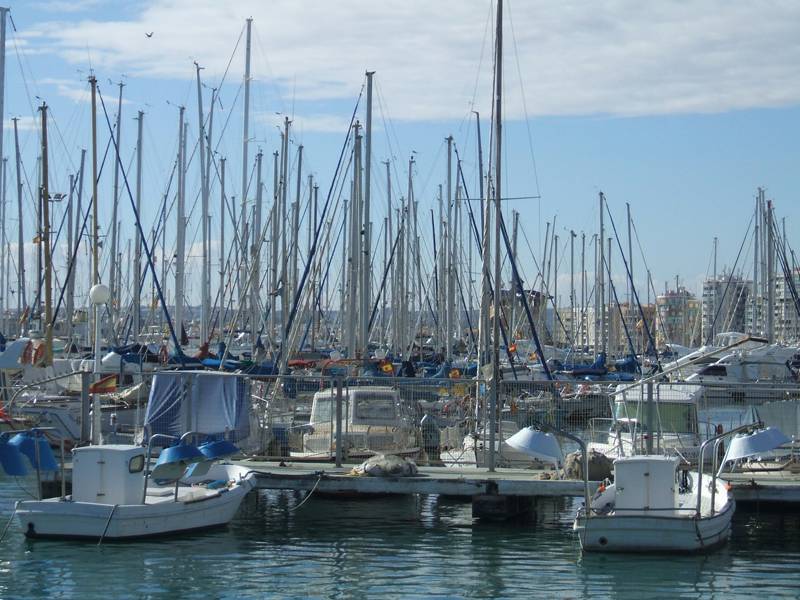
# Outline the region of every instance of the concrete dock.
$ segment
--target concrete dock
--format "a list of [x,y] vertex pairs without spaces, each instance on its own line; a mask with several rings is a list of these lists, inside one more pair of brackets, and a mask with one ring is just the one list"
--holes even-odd
[[721,476],[731,485],[731,490],[736,501],[743,504],[754,503],[764,503],[794,505],[800,504],[800,473],[783,470],[771,472],[756,472],[726,473]]
[[[258,489],[305,491],[314,490],[318,493],[350,495],[435,494],[471,499],[473,506],[473,515],[477,517],[502,518],[526,512],[532,500],[537,497],[582,497],[584,493],[583,481],[554,479],[552,471],[520,469],[498,469],[493,472],[480,468],[419,467],[418,475],[401,477],[377,477],[352,474],[353,464],[337,468],[330,463],[262,462],[248,460],[235,463],[249,468],[256,472]],[[599,482],[590,482],[590,493],[597,488]]]

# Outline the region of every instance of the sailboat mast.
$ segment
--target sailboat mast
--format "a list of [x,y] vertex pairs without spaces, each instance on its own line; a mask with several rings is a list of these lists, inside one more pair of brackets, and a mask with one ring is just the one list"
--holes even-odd
[[[140,320],[141,308],[141,292],[142,282],[141,257],[142,237],[138,227],[136,227],[135,236],[134,258],[133,311],[132,325],[134,342],[138,342],[141,328]],[[142,153],[143,131],[143,122],[144,112],[139,110],[137,120],[136,173],[136,194],[135,203],[137,214],[141,214],[142,178]]]
[[454,274],[455,252],[455,231],[453,213],[452,164],[452,157],[453,135],[446,137],[447,147],[447,190],[446,201],[447,205],[445,235],[441,240],[444,257],[446,263],[444,284],[446,289],[444,350],[446,361],[452,361],[453,335],[453,317],[455,297]]
[[242,265],[240,265],[239,294],[240,312],[242,312],[245,301],[244,290],[244,283],[247,273],[246,262],[247,250],[246,246],[247,198],[247,193],[249,162],[248,158],[249,138],[250,87],[251,73],[251,38],[252,18],[247,18],[246,23],[246,43],[244,85],[244,107],[243,130],[242,163],[241,206],[241,214],[240,219],[242,223],[240,230],[245,233],[242,239],[241,257]]
[[[67,245],[65,257],[68,266],[72,256],[74,244],[73,239],[73,225],[74,217],[73,200],[75,181],[75,175],[69,174],[69,190],[67,204]],[[72,320],[74,308],[74,265],[69,273],[66,283],[66,303],[65,307],[66,315],[65,321],[66,325],[67,351],[70,351],[72,335]],[[5,238],[5,229],[2,236]],[[4,174],[4,183],[5,181],[5,172]],[[3,191],[5,196],[5,188]]]
[[500,356],[499,341],[500,329],[501,297],[502,291],[500,281],[501,270],[500,249],[501,189],[502,113],[502,11],[503,5],[502,0],[498,0],[497,7],[495,85],[495,179],[494,183],[495,197],[495,240],[494,279],[495,287],[492,326],[493,343],[492,348],[492,379],[491,394],[489,400],[489,450],[488,467],[489,471],[495,471],[495,449],[497,410],[499,405],[500,367],[499,362]]
[[175,321],[179,331],[178,336],[182,338],[183,316],[183,308],[185,269],[185,202],[186,128],[184,119],[185,107],[179,106],[179,127],[178,174],[176,216],[177,235],[176,244],[175,285]]
[[52,365],[52,344],[53,340],[52,313],[52,265],[50,243],[49,189],[47,123],[47,106],[44,102],[41,107],[41,134],[42,170],[41,175],[42,179],[41,196],[41,212],[44,224],[42,237],[38,242],[44,245],[45,280],[45,345],[44,366]]
[[262,152],[260,148],[256,157],[256,190],[254,222],[252,233],[252,267],[254,278],[250,286],[251,330],[251,344],[253,355],[255,355],[258,335],[260,328],[259,295],[260,291],[261,251],[262,207]]
[[220,221],[219,225],[220,229],[219,256],[219,295],[218,308],[219,320],[218,325],[220,333],[220,340],[224,337],[225,324],[223,318],[225,303],[225,209],[225,170],[226,160],[223,156],[219,162],[220,192]]
[[206,155],[205,125],[204,120],[201,78],[200,74],[201,66],[195,61],[196,73],[199,135],[199,159],[201,174],[201,226],[202,248],[201,299],[200,332],[200,338],[201,344],[207,342],[210,305],[209,279],[208,264],[210,259],[209,246],[209,226],[208,222],[209,208],[209,191]]
[[363,200],[364,204],[363,217],[363,258],[361,292],[361,303],[362,355],[364,359],[368,358],[369,338],[369,317],[371,302],[370,296],[371,288],[371,253],[370,218],[372,131],[372,100],[374,71],[367,71],[367,97],[365,135],[365,159]]
[[600,320],[600,351],[605,351],[607,343],[606,334],[606,316],[605,277],[604,222],[604,197],[601,191],[599,197],[600,221],[599,246],[599,258],[597,274],[598,276],[598,289]]
[[[89,80],[91,88],[91,115],[92,125],[91,129],[92,139],[92,281],[92,287],[100,282],[99,273],[99,244],[98,185],[97,142],[97,120],[96,103],[97,81],[93,74]],[[101,330],[99,326],[100,310],[98,304],[93,304],[92,335],[93,346],[99,348],[99,334]],[[99,372],[100,366],[98,356],[100,352],[96,352],[95,372]]]
[[21,325],[20,335],[25,335],[26,331],[26,320],[22,319],[23,313],[23,309],[27,307],[25,282],[26,282],[25,272],[24,255],[23,220],[22,195],[23,185],[21,175],[21,158],[18,133],[18,118],[12,119],[14,130],[17,186],[18,231],[18,281],[17,304],[17,314]]
[[110,247],[109,276],[109,288],[111,293],[110,312],[112,336],[116,325],[120,299],[119,284],[117,277],[118,235],[118,228],[119,182],[120,160],[119,156],[121,135],[121,119],[123,83],[119,81],[118,85],[119,89],[117,113],[115,126],[116,132],[113,190],[112,219]]

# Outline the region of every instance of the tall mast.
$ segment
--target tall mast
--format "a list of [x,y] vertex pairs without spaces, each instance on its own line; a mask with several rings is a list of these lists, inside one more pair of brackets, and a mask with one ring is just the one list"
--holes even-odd
[[280,210],[277,214],[280,219],[279,224],[281,245],[280,250],[282,288],[281,299],[281,343],[284,350],[288,352],[286,329],[288,318],[289,292],[287,263],[287,227],[286,223],[287,215],[287,202],[289,147],[289,130],[290,122],[289,117],[284,117],[281,183],[280,192]]
[[208,342],[208,324],[210,320],[210,300],[208,263],[210,259],[209,246],[210,242],[208,218],[209,212],[209,192],[208,175],[206,159],[206,150],[205,129],[200,72],[201,66],[195,61],[196,72],[199,136],[199,158],[201,174],[201,226],[202,250],[201,299],[200,334],[200,344]]
[[220,340],[224,336],[225,324],[223,320],[223,316],[225,304],[225,253],[226,249],[225,242],[225,210],[226,206],[225,191],[225,170],[226,160],[223,156],[219,162],[220,190],[220,221],[219,225],[220,229],[219,256],[219,290],[218,295],[219,317],[218,326],[220,333]]
[[751,333],[755,335],[760,334],[758,314],[760,305],[759,298],[759,267],[760,253],[759,238],[761,210],[760,208],[761,192],[760,187],[756,201],[755,216],[753,272],[752,303]]
[[[97,132],[96,97],[97,80],[93,74],[89,79],[91,90],[92,148],[92,281],[92,287],[100,282],[99,273],[99,223],[98,206],[99,202],[98,195]],[[95,338],[101,329],[96,325],[100,316],[99,305],[93,303],[93,317],[92,322],[94,326],[90,328],[93,346],[98,347],[100,340]],[[99,371],[99,363],[95,368]]]
[[454,274],[455,252],[455,231],[453,215],[452,164],[452,157],[453,135],[446,137],[447,147],[447,186],[446,201],[447,207],[445,231],[445,236],[441,241],[445,264],[445,279],[444,283],[446,292],[445,317],[445,356],[447,361],[452,361],[453,335],[453,313],[455,298]]
[[574,243],[576,236],[575,230],[570,230],[570,339],[569,344],[573,351],[576,344],[575,307],[575,288],[574,277],[575,273],[574,254]]
[[[134,342],[138,342],[141,327],[140,323],[142,275],[141,268],[141,254],[142,240],[141,233],[138,226],[135,231],[134,266],[133,301],[133,320],[132,318],[133,338]],[[139,110],[137,120],[136,172],[136,193],[135,204],[137,214],[141,214],[142,178],[142,153],[143,131],[143,122],[144,112]]]
[[605,351],[607,343],[606,337],[605,280],[604,220],[604,196],[601,191],[599,194],[600,222],[599,245],[598,282],[599,309],[600,315],[600,351]]
[[258,333],[260,329],[260,316],[259,305],[261,260],[262,216],[262,152],[260,148],[256,157],[256,190],[254,222],[251,239],[252,267],[254,279],[250,285],[251,332],[251,343],[253,354],[255,356]]
[[120,158],[121,122],[122,98],[124,83],[118,82],[119,91],[116,121],[116,136],[114,170],[113,189],[112,220],[110,247],[109,276],[109,287],[111,294],[111,300],[109,306],[111,322],[111,334],[115,335],[115,330],[120,301],[119,284],[117,277],[118,235],[118,226],[119,184]]
[[[392,222],[392,213],[390,161],[386,160],[384,163],[386,168],[387,209],[387,236],[390,244],[394,242]],[[388,320],[391,325],[387,324],[386,327],[392,331],[392,334],[396,341],[396,299],[393,292],[392,299],[391,317]],[[388,332],[384,331],[384,335],[388,346],[389,340]],[[394,282],[394,276],[390,274],[389,280]],[[395,271],[394,264],[394,260],[391,269],[393,274]],[[384,299],[388,295],[384,292]]]
[[500,368],[499,364],[500,354],[499,347],[501,295],[502,291],[500,281],[501,270],[500,249],[500,221],[502,217],[501,208],[501,183],[502,119],[501,115],[502,105],[502,0],[498,0],[497,7],[495,85],[495,179],[494,183],[495,195],[495,238],[494,281],[495,287],[492,326],[493,343],[492,352],[492,376],[491,395],[489,401],[489,454],[488,467],[491,472],[495,470],[495,447],[497,412],[499,405]]
[[[71,347],[74,304],[74,264],[69,273],[66,283],[67,290],[66,291],[65,319],[67,336],[67,351],[69,352]],[[73,239],[73,223],[74,219],[73,212],[73,194],[75,183],[75,175],[69,174],[69,190],[67,204],[67,246],[65,255],[67,266],[71,262],[74,244]],[[5,231],[3,236],[5,239]]]
[[[76,247],[80,245],[84,234],[83,228],[84,224],[83,217],[83,192],[86,154],[86,149],[81,149],[80,167],[78,175],[77,190],[77,197],[75,227],[75,235],[74,239]],[[74,291],[76,276],[77,264],[73,266],[70,278],[70,295],[73,296],[74,303]],[[67,317],[71,319],[71,314]],[[69,252],[73,252],[72,248]]]
[[775,249],[772,200],[766,201],[766,235],[767,245],[766,249],[767,259],[767,304],[766,327],[766,336],[770,343],[774,343],[774,318],[775,306],[774,263]]
[[[251,73],[251,36],[252,18],[247,18],[246,23],[246,44],[244,86],[244,109],[243,132],[242,165],[241,204],[242,208],[240,218],[242,225],[240,231],[246,232],[247,212],[247,193],[249,162],[248,157],[249,135],[250,87]],[[241,255],[244,268],[240,271],[242,275],[239,282],[239,292],[240,310],[242,310],[245,299],[243,292],[244,288],[244,279],[247,274],[245,258],[247,254],[246,246],[243,246]],[[241,243],[246,243],[244,238]]]
[[52,364],[53,322],[52,309],[52,265],[50,243],[50,225],[49,206],[50,202],[49,189],[47,125],[47,106],[44,102],[41,107],[41,118],[42,138],[41,142],[42,162],[42,179],[41,196],[42,216],[44,224],[43,235],[39,242],[44,245],[45,281],[45,346],[44,367]]
[[[24,254],[23,216],[22,199],[22,195],[23,185],[21,175],[21,157],[19,144],[18,127],[18,118],[13,119],[16,165],[17,189],[18,229],[18,280],[17,303],[17,315],[21,322],[20,335],[25,335],[27,329],[26,324],[27,320],[22,319],[24,307],[27,307],[26,294],[26,280]],[[4,51],[0,48],[0,55]]]
[[[177,229],[175,275],[175,319],[179,338],[182,337],[183,317],[183,307],[185,271],[185,178],[186,156],[186,126],[184,121],[185,107],[179,106],[179,126],[178,177],[176,211],[176,221]],[[176,348],[176,352],[180,352],[180,348]]]
[[299,222],[301,191],[303,148],[302,144],[298,146],[298,158],[296,180],[296,197],[292,209],[292,245],[290,253],[291,267],[290,286],[291,300],[294,301],[294,296],[297,291],[298,277],[298,263],[300,250],[299,243],[300,234],[299,227]]
[[365,138],[365,159],[363,200],[364,204],[363,221],[363,265],[361,274],[363,279],[361,285],[361,327],[363,335],[361,352],[364,359],[368,358],[369,336],[369,317],[371,301],[370,297],[371,287],[371,244],[370,233],[371,163],[372,141],[372,100],[374,71],[367,71],[367,96]]
[[279,274],[278,273],[278,240],[279,226],[277,213],[279,205],[279,193],[280,189],[279,176],[279,151],[273,152],[273,203],[271,211],[272,216],[271,221],[271,237],[270,266],[271,270],[270,281],[270,291],[269,300],[270,304],[269,325],[269,329],[272,336],[275,336],[277,323],[277,295]]
[[582,353],[587,344],[587,335],[588,331],[586,325],[586,303],[587,301],[586,296],[587,278],[585,262],[586,238],[585,232],[581,232],[581,266],[580,270],[581,276],[581,290],[580,313],[580,345]]

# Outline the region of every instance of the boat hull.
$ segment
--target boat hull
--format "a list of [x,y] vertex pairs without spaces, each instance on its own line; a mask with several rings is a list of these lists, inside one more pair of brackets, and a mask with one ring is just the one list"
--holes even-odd
[[176,502],[170,497],[153,503],[129,505],[113,505],[100,503],[64,501],[57,498],[39,501],[26,501],[17,503],[16,516],[26,536],[32,538],[56,538],[122,540],[160,536],[222,526],[230,522],[237,511],[244,497],[254,486],[254,476],[250,475],[227,487],[211,491],[205,490],[201,493],[183,493]]
[[622,552],[701,552],[711,550],[726,543],[730,536],[731,521],[735,506],[732,499],[721,513],[699,518],[691,516],[594,515],[587,520],[584,514],[576,518],[573,528],[577,533],[583,551]]

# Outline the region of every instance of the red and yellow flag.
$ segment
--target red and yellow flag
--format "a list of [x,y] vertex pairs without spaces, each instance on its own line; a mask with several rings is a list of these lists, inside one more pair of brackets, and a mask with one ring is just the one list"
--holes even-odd
[[89,389],[89,393],[96,394],[116,392],[117,384],[117,374],[111,374],[90,385]]

